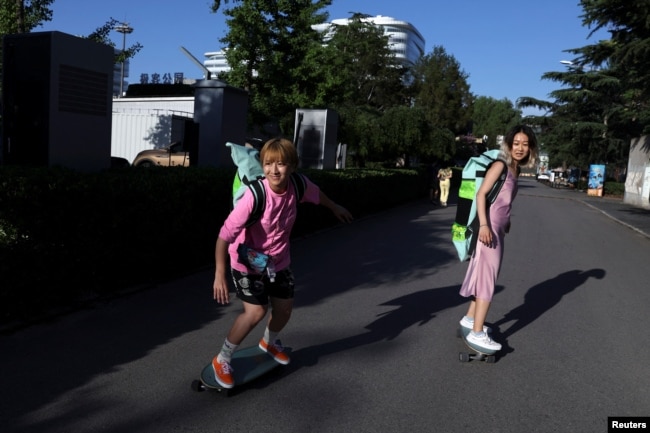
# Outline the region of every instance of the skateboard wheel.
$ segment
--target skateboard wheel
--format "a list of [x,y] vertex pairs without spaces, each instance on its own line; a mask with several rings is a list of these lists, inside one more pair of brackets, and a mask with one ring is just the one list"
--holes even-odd
[[470,356],[469,354],[464,352],[460,352],[459,355],[459,360],[462,362],[469,362],[470,360]]
[[485,360],[487,364],[488,363],[495,363],[496,359],[495,355],[488,355]]
[[194,380],[191,385],[191,389],[196,392],[200,392],[204,391],[204,388],[200,380]]

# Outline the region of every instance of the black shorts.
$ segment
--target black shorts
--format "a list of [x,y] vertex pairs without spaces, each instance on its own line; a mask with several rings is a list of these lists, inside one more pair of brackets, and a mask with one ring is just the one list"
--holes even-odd
[[271,282],[267,275],[251,274],[232,269],[232,275],[237,297],[245,302],[256,305],[268,305],[270,297],[282,299],[293,299],[294,295],[294,277],[290,267],[277,272],[274,282]]

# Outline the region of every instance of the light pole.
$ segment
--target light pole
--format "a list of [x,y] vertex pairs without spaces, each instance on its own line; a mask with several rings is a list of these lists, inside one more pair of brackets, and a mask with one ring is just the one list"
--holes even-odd
[[[118,32],[123,34],[123,38],[122,53],[124,55],[125,50],[126,38],[126,34],[129,34],[133,32],[133,28],[127,23],[122,23],[113,29]],[[120,92],[119,97],[121,98],[123,95],[124,76],[125,70],[125,59],[123,56],[121,66],[120,87]]]

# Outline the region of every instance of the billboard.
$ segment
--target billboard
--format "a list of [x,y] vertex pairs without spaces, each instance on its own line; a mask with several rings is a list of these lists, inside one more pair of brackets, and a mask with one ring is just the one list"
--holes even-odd
[[588,183],[588,195],[592,196],[596,196],[603,197],[603,190],[605,175],[605,165],[590,164]]

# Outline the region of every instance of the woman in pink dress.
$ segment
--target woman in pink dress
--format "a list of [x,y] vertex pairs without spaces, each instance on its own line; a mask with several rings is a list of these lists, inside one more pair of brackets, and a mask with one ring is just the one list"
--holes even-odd
[[[531,127],[517,124],[504,138],[499,161],[493,164],[487,172],[485,178],[476,195],[477,215],[480,224],[477,245],[469,264],[460,292],[462,296],[471,298],[467,312],[460,322],[461,326],[467,329],[471,329],[466,338],[469,343],[491,352],[501,350],[501,345],[490,338],[490,329],[484,325],[492,299],[504,252],[504,239],[510,228],[510,210],[517,191],[517,177],[522,166],[529,167],[533,166],[537,158],[538,150],[536,137]],[[496,199],[491,205],[487,204],[486,196],[497,180],[503,169],[503,164],[507,165],[507,177]]]

